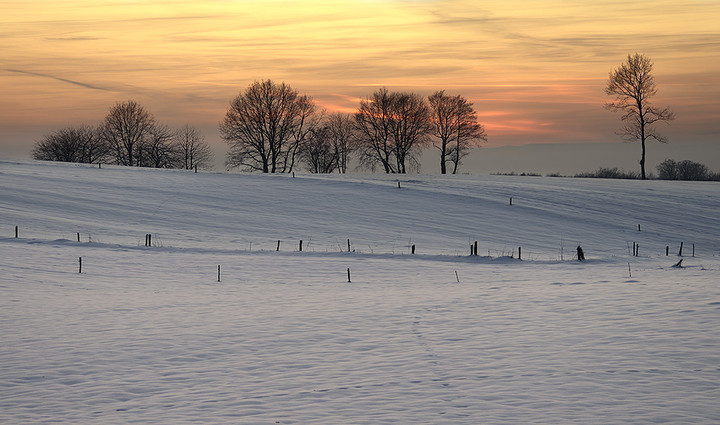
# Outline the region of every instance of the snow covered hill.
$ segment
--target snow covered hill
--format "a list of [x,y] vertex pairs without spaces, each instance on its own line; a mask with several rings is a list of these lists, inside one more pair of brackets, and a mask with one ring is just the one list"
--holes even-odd
[[[203,173],[55,163],[0,161],[0,366],[0,423],[479,423],[717,423],[720,374],[720,285],[720,185],[710,182],[626,181],[503,176],[266,175],[233,173]],[[583,245],[588,262],[574,261],[576,245]],[[477,240],[479,257],[468,255]],[[145,246],[146,234],[152,234],[152,247]]]

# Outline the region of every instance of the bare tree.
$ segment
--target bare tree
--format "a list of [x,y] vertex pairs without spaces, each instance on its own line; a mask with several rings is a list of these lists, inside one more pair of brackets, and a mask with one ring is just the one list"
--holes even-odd
[[652,72],[653,64],[649,58],[641,54],[636,53],[628,56],[627,61],[610,73],[605,93],[616,98],[613,102],[606,103],[605,107],[612,111],[618,111],[622,113],[621,119],[625,124],[618,134],[628,141],[640,141],[642,153],[640,162],[642,179],[646,179],[645,165],[646,161],[646,143],[650,138],[662,143],[666,143],[667,139],[656,132],[652,126],[655,122],[668,122],[674,119],[674,113],[667,108],[661,109],[651,106],[650,99],[657,93],[657,87]]
[[220,126],[220,132],[230,148],[226,164],[231,167],[241,166],[247,169],[271,173],[292,171],[295,164],[300,146],[315,123],[315,105],[311,98],[300,93],[284,83],[278,84],[270,80],[254,82],[234,99]]
[[357,138],[355,122],[351,115],[338,112],[331,114],[326,118],[325,123],[329,131],[328,136],[331,138],[336,158],[336,168],[339,173],[343,174],[347,172],[350,155],[355,148],[355,143]]
[[338,155],[333,140],[332,130],[326,125],[315,128],[307,138],[303,144],[300,155],[302,160],[307,166],[311,173],[331,173],[337,168],[338,160]]
[[418,158],[420,153],[420,148],[426,145],[429,141],[429,134],[432,129],[430,122],[430,110],[425,100],[422,96],[412,93],[395,93],[395,98],[393,119],[391,121],[391,125],[394,142],[394,150],[398,173],[406,173],[408,168],[419,168]]
[[136,166],[156,168],[175,168],[174,160],[176,156],[175,147],[175,135],[167,125],[156,124],[152,128],[149,134],[136,150],[137,154],[136,162]]
[[456,174],[462,158],[466,156],[470,147],[477,145],[479,142],[488,140],[483,125],[477,122],[477,114],[468,100],[460,95],[454,96],[446,95],[444,91],[437,91],[428,98],[432,112],[433,136],[438,140],[434,145],[440,152],[440,165],[442,174],[447,174],[447,162],[453,163],[452,173]]
[[123,103],[118,103],[111,108],[100,128],[100,136],[110,147],[116,164],[131,166],[139,165],[137,159],[142,152],[141,147],[150,137],[155,126],[155,119],[147,110],[135,101],[131,100]]
[[107,146],[98,136],[96,129],[86,126],[79,127],[68,127],[58,130],[51,134],[46,136],[41,140],[35,144],[32,154],[33,159],[42,160],[87,163],[94,163],[101,162],[107,158],[108,152]]
[[371,97],[361,100],[358,111],[355,115],[358,132],[358,145],[361,163],[373,169],[376,163],[380,162],[386,173],[406,173],[408,168],[417,167],[420,148],[428,142],[428,136],[431,130],[430,117],[430,111],[425,100],[420,96],[413,93],[389,92],[385,87],[373,93]]
[[358,130],[358,145],[361,164],[373,170],[379,161],[387,174],[397,172],[393,165],[393,150],[391,130],[391,123],[393,111],[393,95],[385,88],[381,88],[373,93],[371,97],[361,100],[355,118]]
[[178,131],[175,144],[175,167],[184,169],[205,168],[209,167],[212,157],[211,149],[202,136],[195,127],[186,125]]

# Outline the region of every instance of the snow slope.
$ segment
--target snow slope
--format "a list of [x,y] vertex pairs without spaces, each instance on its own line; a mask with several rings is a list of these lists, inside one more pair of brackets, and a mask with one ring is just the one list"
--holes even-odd
[[[720,267],[720,185],[700,182],[622,181],[496,176],[400,176],[371,175],[327,176],[206,173],[7,161],[0,168],[0,423],[246,423],[321,424],[448,423],[720,423],[720,349],[718,271]],[[572,261],[576,244],[583,244],[588,262]],[[671,268],[684,242],[683,268]],[[468,256],[473,241],[478,241],[480,257]],[[143,247],[147,233],[153,234],[154,247]],[[640,245],[640,257],[630,256],[634,241]]]

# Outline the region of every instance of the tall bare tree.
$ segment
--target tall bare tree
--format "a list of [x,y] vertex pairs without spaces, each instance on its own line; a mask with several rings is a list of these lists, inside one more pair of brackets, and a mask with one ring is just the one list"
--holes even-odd
[[432,112],[433,136],[438,140],[434,145],[440,152],[440,165],[442,174],[447,174],[447,163],[453,163],[452,173],[456,174],[462,158],[466,156],[470,147],[477,145],[480,141],[487,141],[487,135],[482,124],[478,123],[477,113],[473,109],[473,104],[460,95],[454,96],[446,95],[442,89],[436,92],[428,98]]
[[231,167],[241,166],[247,169],[270,173],[291,171],[296,163],[299,148],[315,123],[315,105],[311,98],[305,95],[300,95],[298,91],[283,83],[278,84],[270,80],[254,82],[233,100],[220,127],[220,132],[230,148],[226,164]]
[[385,87],[373,93],[371,97],[361,100],[358,111],[355,115],[358,132],[358,145],[361,163],[372,168],[379,162],[383,167],[386,173],[406,173],[408,169],[417,166],[421,147],[427,144],[429,134],[431,130],[429,107],[423,97],[413,93],[395,92],[389,92]]
[[155,126],[155,119],[147,110],[134,100],[118,103],[111,108],[103,123],[100,127],[100,136],[110,147],[116,163],[120,165],[134,166],[139,165],[137,160],[142,153],[141,146],[147,142],[151,135]]
[[397,173],[394,167],[391,123],[393,111],[393,96],[385,87],[375,91],[372,96],[361,100],[358,110],[355,115],[358,131],[358,145],[361,164],[374,170],[378,161],[386,173]]
[[651,139],[665,144],[668,140],[655,131],[653,124],[659,122],[668,122],[674,119],[674,113],[667,108],[660,109],[652,106],[650,100],[657,92],[657,88],[652,71],[654,65],[647,56],[636,53],[628,56],[627,61],[614,70],[610,72],[605,93],[614,97],[614,101],[606,103],[605,107],[610,110],[622,113],[621,119],[625,124],[618,134],[628,141],[640,141],[642,154],[640,162],[642,179],[646,179],[646,142]]
[[392,133],[394,141],[394,150],[398,173],[407,173],[408,166],[416,169],[419,165],[418,158],[420,154],[420,148],[428,144],[429,140],[429,135],[432,129],[430,121],[430,110],[424,98],[414,93],[403,93],[395,93],[394,112],[391,122]]
[[186,124],[183,128],[178,131],[175,144],[175,164],[176,168],[188,169],[201,168],[206,168],[211,165],[212,153],[210,147],[195,127]]
[[82,126],[78,127],[67,127],[56,131],[46,136],[35,144],[32,153],[33,159],[42,160],[87,163],[96,163],[106,160],[108,153],[108,147],[98,136],[96,129],[88,126]]

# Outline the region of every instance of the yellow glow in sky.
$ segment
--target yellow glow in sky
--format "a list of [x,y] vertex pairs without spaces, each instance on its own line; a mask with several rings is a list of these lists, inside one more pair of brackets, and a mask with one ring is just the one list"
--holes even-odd
[[440,89],[470,97],[487,129],[491,145],[545,142],[616,141],[617,117],[602,109],[604,84],[609,71],[621,63],[629,53],[642,52],[654,60],[659,91],[655,103],[673,108],[678,117],[666,133],[676,142],[717,140],[720,133],[720,1],[521,1],[414,1],[410,0],[270,1],[180,1],[0,1],[0,88],[0,150],[21,139],[29,151],[33,141],[50,129],[82,123],[98,123],[113,103],[135,98],[161,120],[174,125],[190,124],[203,128],[215,128],[233,97],[253,80],[269,78],[285,82],[314,97],[320,105],[332,110],[354,111],[358,100],[382,86],[428,94]]

